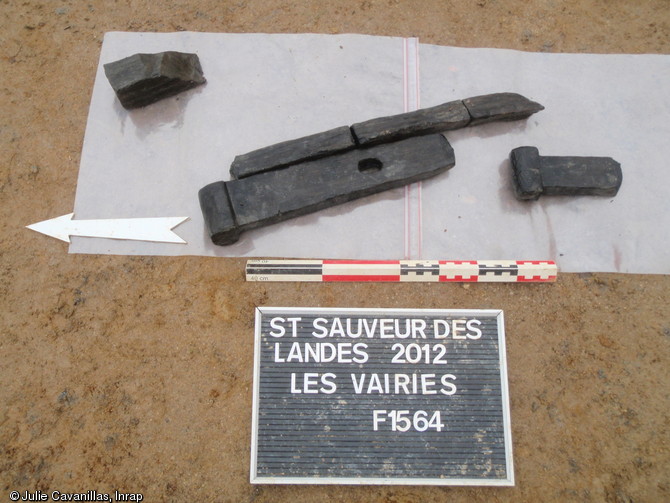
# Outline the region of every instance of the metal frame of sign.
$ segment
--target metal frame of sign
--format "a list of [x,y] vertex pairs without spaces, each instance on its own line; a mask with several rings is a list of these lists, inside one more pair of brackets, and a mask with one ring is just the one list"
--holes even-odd
[[[317,484],[392,485],[433,485],[456,486],[514,486],[514,471],[512,451],[511,423],[509,405],[509,392],[507,380],[507,362],[505,352],[505,337],[503,312],[499,310],[483,309],[472,309],[468,310],[460,309],[404,309],[348,308],[313,308],[291,307],[257,307],[256,312],[256,321],[254,351],[253,403],[251,445],[251,466],[250,481],[254,484]],[[406,475],[392,470],[388,476],[380,476],[352,475],[352,468],[348,467],[348,476],[330,475],[326,473],[316,473],[301,475],[299,471],[292,467],[293,461],[299,459],[300,455],[295,453],[291,454],[290,447],[277,455],[288,458],[286,471],[289,475],[270,475],[259,473],[258,467],[259,457],[259,440],[263,435],[267,436],[267,432],[259,432],[259,420],[261,416],[261,354],[262,326],[264,317],[273,316],[273,320],[281,319],[288,320],[292,317],[342,317],[346,316],[355,317],[376,317],[388,319],[398,319],[402,317],[413,318],[422,317],[433,320],[437,317],[451,320],[456,319],[473,319],[480,318],[488,320],[488,324],[496,331],[498,359],[493,366],[499,368],[499,384],[496,380],[499,390],[494,393],[495,398],[500,410],[493,409],[497,414],[494,419],[497,450],[499,450],[497,460],[501,468],[492,476],[465,476],[461,477],[441,474],[437,475]],[[465,348],[465,352],[469,351],[468,343],[476,347],[476,341],[465,340],[466,332],[458,332],[459,336],[454,338],[465,339],[457,342]],[[285,407],[289,415],[283,424],[298,428],[299,419],[290,417],[290,412],[294,411],[289,407]],[[271,411],[281,414],[287,401],[283,399],[278,402],[269,406]],[[283,328],[273,324],[277,329],[273,337],[278,337],[279,330],[285,330],[286,340],[290,340],[290,325]],[[403,459],[401,452],[399,459],[405,467],[414,460],[420,460],[421,457]],[[392,421],[387,418],[376,418],[380,424],[388,429]],[[325,381],[321,391],[332,392],[333,383]],[[365,452],[356,453],[355,446],[351,456],[354,460],[360,460],[361,456],[365,456]],[[393,403],[404,403],[401,396],[399,402],[393,402],[399,398],[391,397],[388,408],[394,407]],[[305,439],[310,440],[319,435],[305,431]],[[281,356],[276,352],[273,356],[275,363],[279,357],[283,362],[286,355]],[[394,436],[388,438],[391,443],[399,436],[395,433],[384,432]],[[429,420],[427,415],[420,421],[423,429],[427,423],[423,420]],[[457,378],[454,382],[459,384],[467,380],[462,377],[460,382]],[[316,461],[307,465],[313,471]],[[479,430],[486,436],[486,426]],[[473,424],[466,419],[463,423],[467,426]],[[328,457],[327,452],[321,458],[324,462]],[[268,367],[267,362],[263,362],[266,368],[272,368],[273,363]],[[355,438],[362,438],[362,443],[368,439],[364,436]],[[400,370],[407,367],[400,366],[394,368]],[[462,324],[457,327],[464,330],[464,325]],[[351,427],[351,433],[353,436],[355,428]],[[467,364],[471,363],[472,358],[467,359]],[[262,455],[267,457],[268,453],[263,451]],[[431,455],[436,456],[434,447]],[[395,426],[397,418],[393,418],[393,423]],[[264,351],[268,354],[267,343]],[[359,364],[358,369],[363,368],[363,364]],[[476,333],[472,333],[472,338],[475,339]],[[463,467],[463,472],[468,473],[467,469]],[[456,333],[455,329],[451,332],[452,336]],[[479,413],[486,417],[485,411]],[[284,339],[272,339],[271,342]],[[262,406],[268,409],[268,403]],[[320,331],[324,329],[320,324],[319,326]],[[466,411],[468,406],[470,402],[466,402]],[[462,374],[466,374],[465,370],[461,370]],[[372,400],[365,397],[361,395],[363,399]],[[281,432],[276,435],[281,438]],[[438,464],[443,461],[438,458]],[[361,463],[361,467],[368,466]],[[425,350],[427,356],[429,351]],[[450,397],[439,397],[447,399]],[[352,442],[354,446],[359,445]],[[485,450],[491,447],[484,447]],[[379,353],[385,355],[389,353]],[[425,442],[427,447],[429,442]],[[395,376],[400,374],[391,374]],[[445,330],[449,333],[449,329]]]

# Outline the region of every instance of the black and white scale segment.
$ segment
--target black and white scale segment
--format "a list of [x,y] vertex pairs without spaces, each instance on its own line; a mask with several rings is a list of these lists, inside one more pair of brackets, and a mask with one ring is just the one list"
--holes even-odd
[[393,484],[416,485],[514,485],[503,315],[501,310],[445,310],[257,307],[256,313],[253,420],[250,482],[273,484]]

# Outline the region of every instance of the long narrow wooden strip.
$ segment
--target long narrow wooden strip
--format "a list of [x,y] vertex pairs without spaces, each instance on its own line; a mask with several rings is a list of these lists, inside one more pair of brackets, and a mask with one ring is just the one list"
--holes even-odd
[[412,137],[448,131],[494,121],[505,121],[523,119],[543,109],[543,106],[518,94],[506,92],[473,97],[463,100],[457,100],[429,107],[394,115],[376,118],[302,137],[267,146],[235,157],[231,165],[230,174],[234,180],[337,154],[360,147],[395,141]]
[[245,154],[237,155],[231,164],[230,172],[233,179],[238,179],[305,161],[314,160],[356,148],[356,144],[349,127],[343,126],[331,130],[268,146]]
[[351,128],[358,142],[363,145],[387,142],[414,136],[440,132],[462,128],[468,125],[471,119],[467,109],[461,100],[458,100],[427,108],[386,117],[375,118],[364,122],[353,124]]

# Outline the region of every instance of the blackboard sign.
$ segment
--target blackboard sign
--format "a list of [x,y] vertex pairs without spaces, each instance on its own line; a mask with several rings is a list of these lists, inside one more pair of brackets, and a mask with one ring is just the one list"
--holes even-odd
[[433,310],[259,307],[256,312],[251,474],[251,483],[296,484],[514,485],[503,319],[501,310]]

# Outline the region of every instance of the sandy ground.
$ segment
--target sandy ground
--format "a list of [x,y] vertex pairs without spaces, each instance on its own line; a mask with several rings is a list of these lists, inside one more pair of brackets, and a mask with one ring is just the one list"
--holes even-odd
[[[241,259],[169,258],[68,255],[66,244],[24,229],[25,225],[71,212],[89,102],[103,34],[107,31],[307,32],[418,36],[423,43],[557,52],[670,53],[670,4],[665,0],[617,1],[579,0],[375,1],[291,2],[283,0],[97,1],[0,1],[0,231],[2,251],[0,258],[0,499],[7,502],[10,491],[141,492],[147,501],[315,502],[568,501],[632,503],[670,501],[670,276],[606,274],[563,274],[551,285],[246,284]],[[263,305],[442,308],[499,308],[505,311],[516,479],[515,488],[363,487],[337,486],[252,486],[249,482],[254,307]]]

